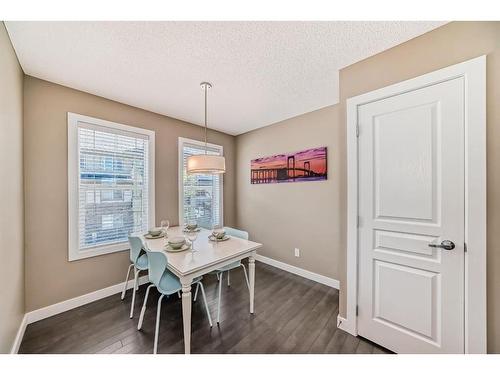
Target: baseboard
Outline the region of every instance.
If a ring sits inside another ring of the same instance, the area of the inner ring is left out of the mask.
[[[27,316],[25,313],[22,319],[18,330],[15,339],[11,348],[10,354],[17,354],[24,335],[25,330],[27,325]]]
[[[17,354],[24,335],[25,330],[28,324],[41,320],[78,307],[121,292],[124,286],[124,282],[80,296],[45,307],[29,312],[25,314],[19,328],[11,349],[11,354]],[[143,276],[138,279],[140,286],[149,282],[148,276]],[[129,281],[127,289],[133,289],[133,282]]]
[[[339,281],[335,279],[331,278],[294,266],[285,263],[257,254],[255,258],[258,261],[300,276],[317,282],[328,286],[339,290]]]
[[[55,315],[98,300],[121,292],[124,286],[124,282],[89,293],[48,306],[26,313],[26,325]],[[143,276],[139,278],[139,286],[149,282],[148,276]],[[132,289],[133,283],[130,279],[127,289]]]

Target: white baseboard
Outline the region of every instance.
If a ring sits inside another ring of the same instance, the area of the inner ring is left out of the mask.
[[[12,355],[13,354],[17,353],[23,338],[26,327],[29,324],[58,314],[75,308],[121,292],[124,286],[124,282],[89,293],[67,300],[26,313],[21,323],[11,350]],[[148,275],[139,278],[139,286],[149,282]],[[129,280],[127,289],[133,289],[133,280]]]
[[[89,293],[67,300],[41,308],[27,313],[27,324],[29,324],[61,313],[103,298],[119,293],[123,290],[124,282]],[[141,285],[149,282],[148,276],[143,276],[139,278],[139,285]],[[128,290],[133,287],[132,279],[128,284]]]
[[[112,285],[106,288],[97,290],[78,297],[73,298],[36,310],[25,313],[20,325],[10,351],[11,354],[15,354],[18,352],[22,342],[27,325],[38,321],[61,313],[100,299],[108,297],[121,292],[125,283],[123,282],[118,284]],[[148,276],[141,276],[139,279],[139,285],[146,284],[149,282]],[[133,280],[129,280],[127,289],[132,289],[134,285]]]
[[[331,278],[294,266],[257,254],[255,258],[258,261],[300,276],[334,288],[338,290],[339,288],[339,281],[335,279]]]
[[[24,334],[27,324],[27,316],[25,313],[21,322],[11,349],[10,354],[17,354],[18,351],[23,338]]]

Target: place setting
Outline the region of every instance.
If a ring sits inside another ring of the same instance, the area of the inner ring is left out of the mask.
[[[184,234],[184,236],[175,236],[166,240],[166,244],[164,248],[166,252],[180,252],[185,251],[191,249],[192,252],[196,251],[194,244],[196,240],[201,229],[196,222],[187,222],[182,231]]]
[[[208,239],[213,242],[221,242],[226,241],[230,239],[230,236],[227,235],[225,231],[222,227],[214,227],[212,231],[211,235],[208,236]]]
[[[193,232],[197,232],[201,231],[201,230],[200,226],[199,228],[197,223],[189,223],[185,225],[183,231],[184,233]]]
[[[156,227],[149,229],[147,234],[144,235],[144,238],[152,240],[155,239],[165,238],[167,237],[167,233],[169,226],[169,221],[167,220],[162,220],[160,225],[162,225],[160,227]]]
[[[180,236],[174,236],[176,237],[169,238],[167,239],[167,243],[164,247],[165,251],[170,252],[180,252],[185,251],[191,248],[193,243],[189,244],[184,237]]]

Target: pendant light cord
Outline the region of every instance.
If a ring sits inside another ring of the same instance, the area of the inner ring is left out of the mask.
[[[207,87],[208,85],[206,83],[204,88],[205,94],[205,99],[204,97],[205,103],[205,110],[204,114],[205,122],[205,155],[207,155]]]

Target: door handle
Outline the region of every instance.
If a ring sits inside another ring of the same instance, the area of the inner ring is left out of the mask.
[[[452,250],[455,248],[455,244],[452,241],[448,240],[444,240],[439,244],[432,243],[427,245],[430,247],[435,248],[441,248],[445,250]]]

